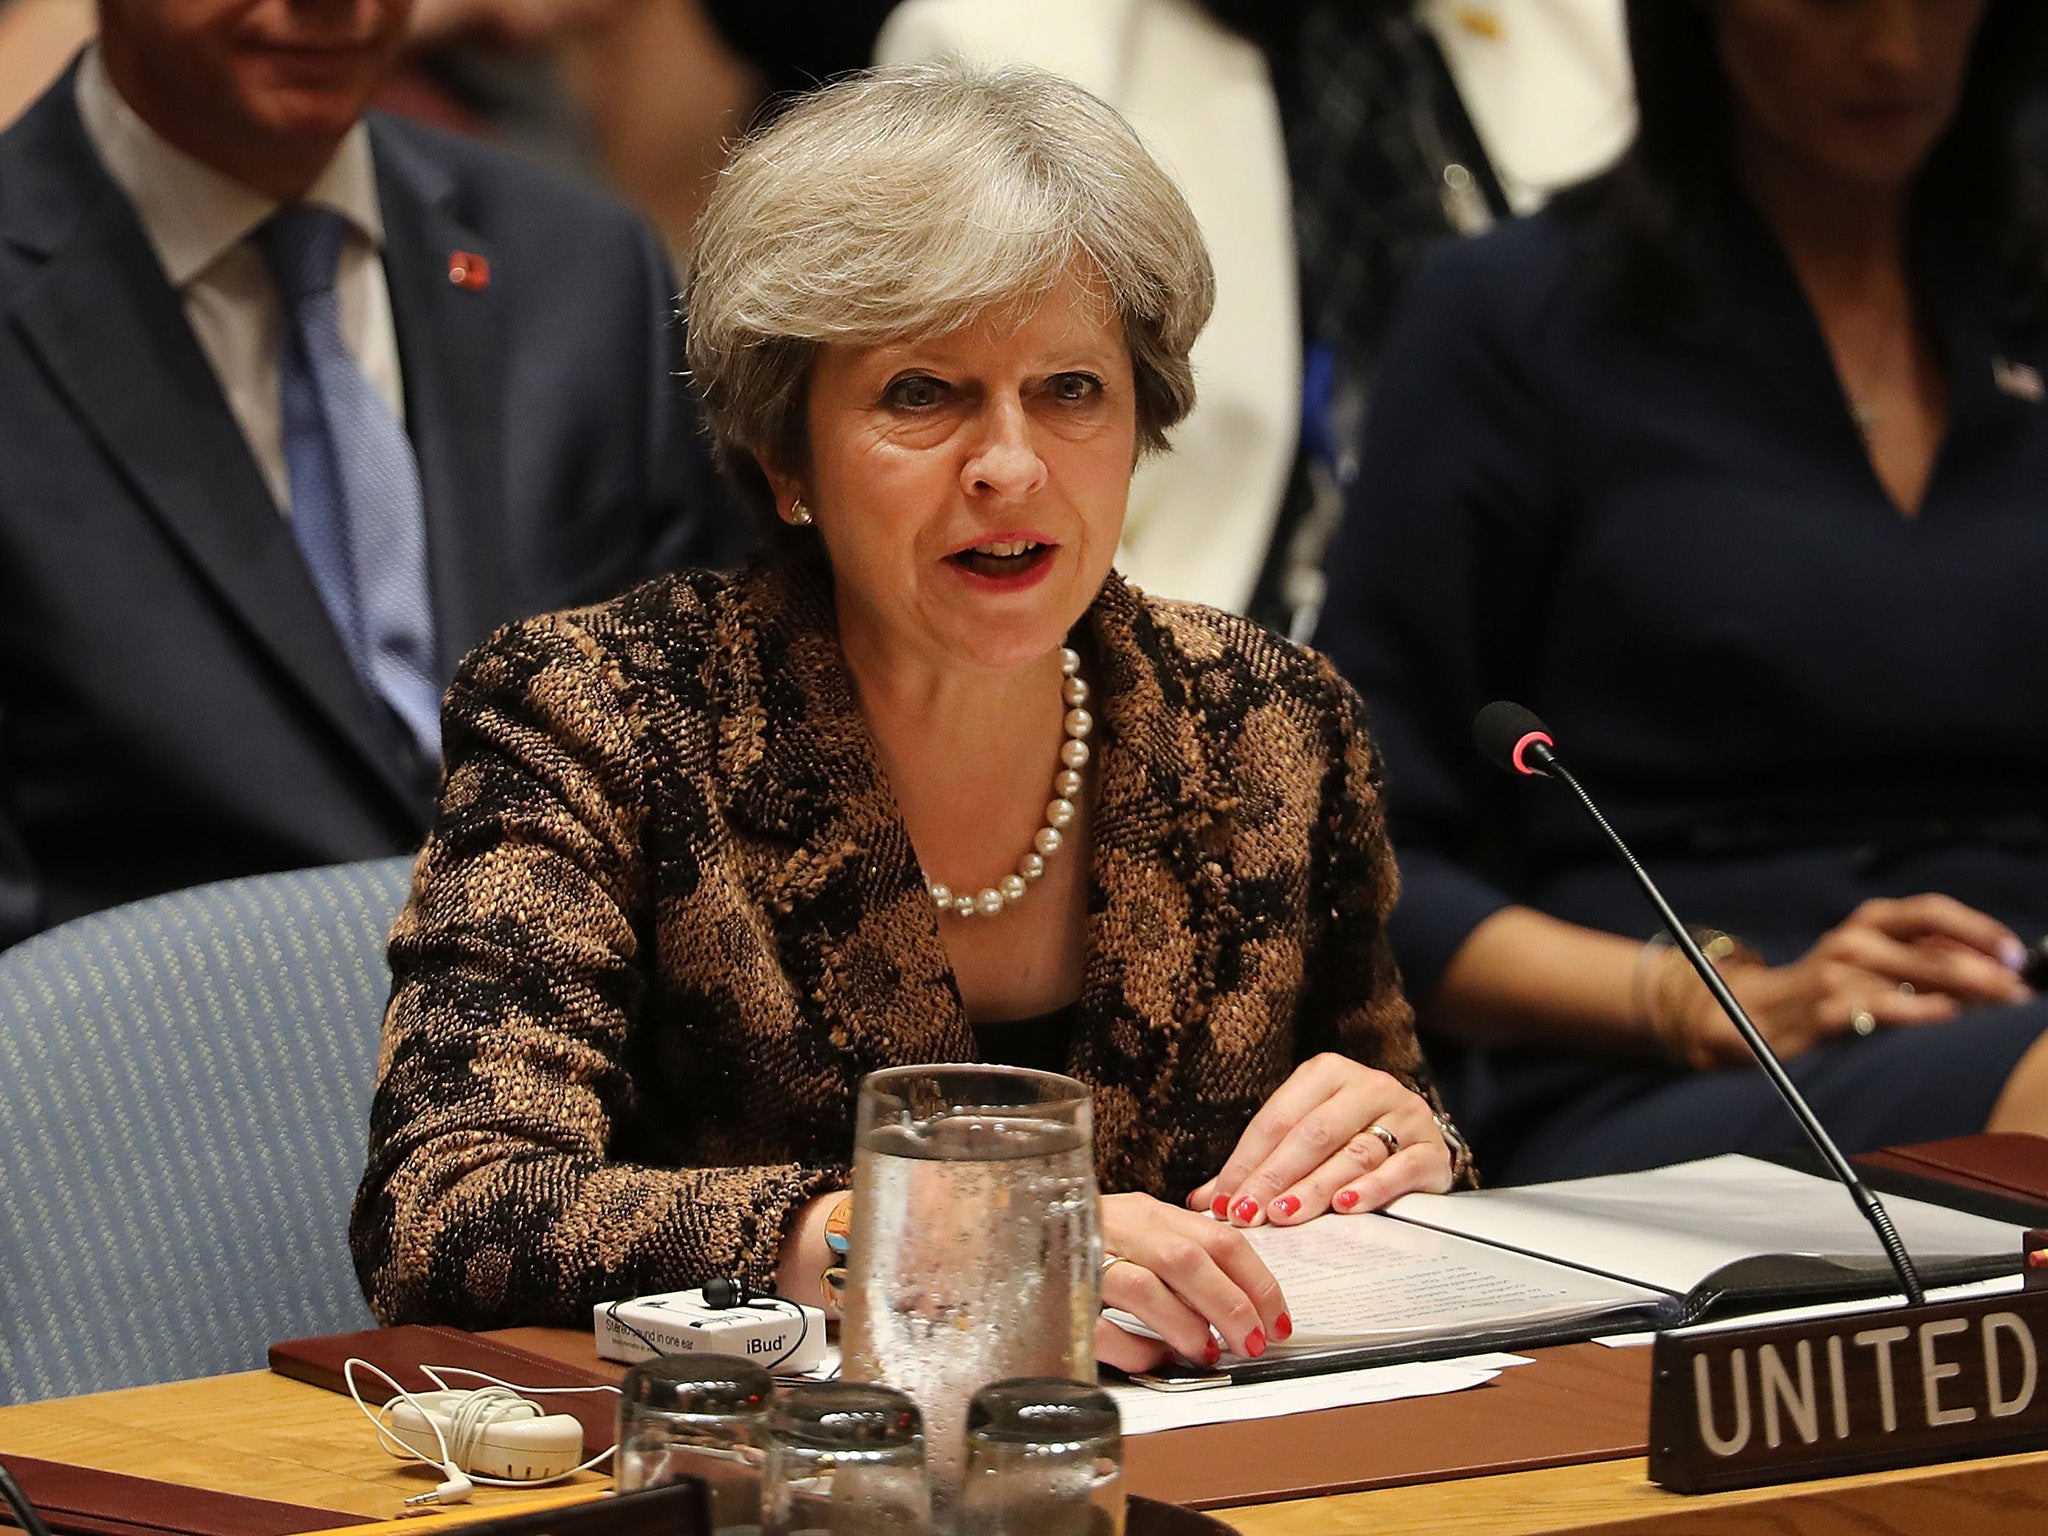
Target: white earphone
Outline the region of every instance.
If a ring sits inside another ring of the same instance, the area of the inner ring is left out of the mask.
[[[344,1362],[344,1378],[350,1394],[389,1454],[439,1467],[446,1477],[434,1490],[404,1499],[406,1506],[443,1505],[467,1501],[476,1486],[541,1487],[596,1467],[612,1455],[613,1447],[578,1463],[583,1433],[581,1423],[569,1415],[550,1415],[528,1397],[571,1392],[619,1392],[615,1385],[529,1389],[465,1368],[424,1366],[419,1369],[439,1390],[418,1395],[407,1390],[380,1367],[355,1356]],[[365,1401],[355,1375],[360,1369],[382,1380],[396,1394],[376,1410]],[[486,1385],[468,1390],[449,1387],[445,1375],[473,1377]]]

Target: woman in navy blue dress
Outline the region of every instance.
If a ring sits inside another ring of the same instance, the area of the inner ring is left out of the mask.
[[[1995,1128],[2048,1130],[2048,1008],[2023,981],[2024,947],[2048,930],[2048,198],[2018,131],[2039,74],[2048,9],[2030,0],[1635,0],[1628,9],[1642,126],[1619,166],[1534,218],[1440,250],[1416,276],[1387,355],[1320,639],[1369,699],[1405,885],[1392,934],[1449,1095],[1491,1180],[1555,1177],[1796,1143],[1797,1134],[1681,956],[1653,942],[1654,916],[1560,789],[1495,775],[1468,745],[1473,711],[1495,696],[1528,702],[1688,920],[1720,930],[1730,984],[1851,1149]]]

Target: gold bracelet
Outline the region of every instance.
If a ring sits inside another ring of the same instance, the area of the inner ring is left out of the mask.
[[[1669,1044],[1663,1037],[1654,1006],[1652,979],[1661,957],[1672,950],[1672,939],[1660,931],[1642,944],[1635,959],[1631,976],[1631,1018],[1635,1033],[1654,1042],[1660,1053],[1669,1055]]]
[[[1687,956],[1665,935],[1659,935],[1647,942],[1638,957],[1633,982],[1633,1001],[1640,1024],[1668,1058],[1696,1070],[1706,1070],[1714,1064],[1713,1053],[1704,1041],[1688,1037],[1687,1021],[1702,985]],[[1729,965],[1757,965],[1763,962],[1758,952],[1734,936],[1718,929],[1699,928],[1687,930],[1704,955],[1719,969]]]

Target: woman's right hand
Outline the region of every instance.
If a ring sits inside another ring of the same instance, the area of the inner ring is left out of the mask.
[[[1899,899],[1867,900],[1794,963],[1777,967],[1754,965],[1725,967],[1724,976],[1732,992],[1780,1056],[1789,1059],[1822,1042],[1849,1033],[1858,1014],[1867,1014],[1877,1027],[1904,1027],[1945,1021],[1966,1007],[2022,1002],[2034,995],[2016,973],[2026,954],[2020,940],[2006,925],[1949,897],[1930,893]],[[1710,994],[1696,983],[1689,995],[1682,1037],[1693,1059],[1724,1066],[1748,1060],[1748,1051]]]
[[[1104,1251],[1118,1257],[1102,1271],[1103,1305],[1131,1314],[1160,1336],[1160,1341],[1133,1334],[1102,1318],[1097,1321],[1097,1359],[1128,1371],[1150,1370],[1176,1355],[1191,1362],[1214,1365],[1223,1349],[1255,1358],[1272,1342],[1284,1341],[1293,1330],[1280,1287],[1239,1230],[1204,1213],[1191,1212],[1139,1193],[1103,1196],[1100,1206]]]

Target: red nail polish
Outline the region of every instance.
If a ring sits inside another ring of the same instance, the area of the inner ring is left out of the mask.
[[[1232,1211],[1238,1221],[1248,1224],[1257,1218],[1258,1212],[1257,1202],[1249,1197],[1239,1198]]]
[[[1278,1342],[1284,1342],[1291,1337],[1293,1326],[1290,1315],[1282,1311],[1275,1320],[1274,1329],[1274,1339]]]
[[[1257,1358],[1265,1352],[1267,1343],[1263,1330],[1255,1329],[1246,1338],[1243,1353],[1250,1358]]]
[[[1338,1210],[1349,1211],[1357,1205],[1359,1197],[1355,1190],[1345,1189],[1338,1192],[1334,1198],[1333,1203]]]
[[[1220,1345],[1212,1338],[1205,1347],[1204,1354],[1205,1363],[1210,1367],[1214,1367],[1219,1363],[1221,1355]]]
[[[1292,1195],[1284,1195],[1274,1201],[1271,1208],[1274,1215],[1283,1219],[1293,1216],[1300,1207],[1300,1201]]]
[[[1212,1213],[1217,1219],[1227,1219],[1229,1212],[1229,1198],[1225,1195],[1219,1194],[1213,1200],[1211,1205]]]

